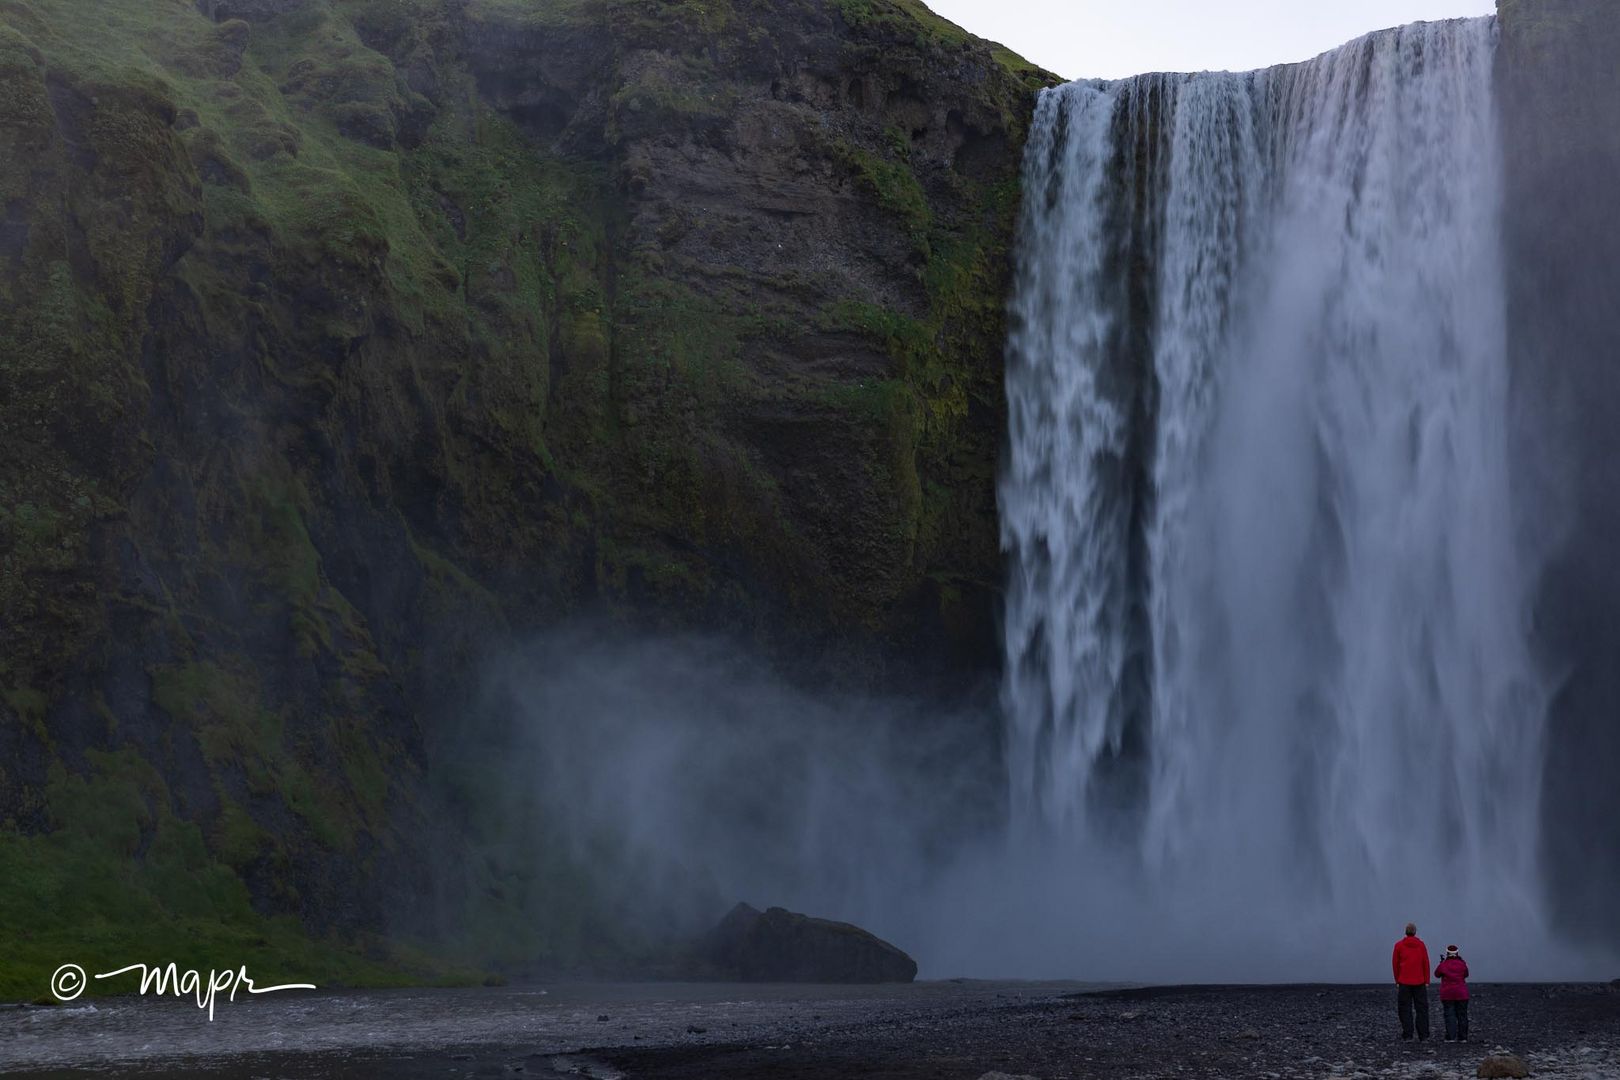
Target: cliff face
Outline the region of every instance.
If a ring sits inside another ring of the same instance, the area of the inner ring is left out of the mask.
[[[1530,525],[1553,555],[1539,593],[1536,620],[1541,658],[1557,679],[1550,715],[1543,800],[1544,850],[1551,902],[1568,931],[1620,944],[1615,898],[1620,892],[1620,834],[1601,824],[1620,820],[1620,723],[1620,564],[1614,557],[1620,546],[1620,364],[1620,152],[1620,10],[1601,0],[1500,0],[1499,97],[1507,165],[1506,227],[1510,273],[1509,327],[1522,419],[1513,453],[1525,466],[1524,485],[1551,512]],[[1565,535],[1545,536],[1546,520],[1568,521]]]
[[[993,595],[1000,581],[993,480],[1001,426],[1002,309],[1024,123],[1042,73],[900,0],[0,0],[0,594],[0,924],[37,926],[22,953],[42,963],[92,921],[116,938],[144,920],[233,941],[267,914],[295,914],[309,930],[381,925],[379,877],[410,861],[421,775],[448,743],[482,643],[593,608],[660,625],[724,625],[774,651],[838,641],[852,679],[880,679],[895,663],[993,667]]]

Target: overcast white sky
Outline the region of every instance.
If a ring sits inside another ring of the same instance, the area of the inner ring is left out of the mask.
[[[935,11],[982,37],[1000,41],[1032,61],[1067,78],[1114,78],[1154,71],[1244,70],[1307,59],[1370,31],[1415,21],[1490,14],[1496,0],[926,0]]]

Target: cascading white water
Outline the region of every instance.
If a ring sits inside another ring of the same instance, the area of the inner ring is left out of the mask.
[[[1508,415],[1498,149],[1492,101],[1493,19],[1413,25],[1372,35],[1308,63],[1247,74],[1164,75],[1067,85],[1042,95],[1031,135],[1008,379],[1011,451],[1001,490],[1003,533],[1013,568],[1006,615],[1008,758],[1017,827],[1078,851],[1125,853],[1150,888],[1199,887],[1189,904],[1302,908],[1323,924],[1372,919],[1380,935],[1419,910],[1445,916],[1454,931],[1501,939],[1535,924],[1540,743],[1545,694],[1525,644],[1537,554],[1515,530],[1505,438]]]

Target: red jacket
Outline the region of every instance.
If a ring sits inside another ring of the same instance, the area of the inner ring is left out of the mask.
[[[1443,959],[1435,970],[1435,976],[1441,980],[1439,996],[1442,1001],[1469,1001],[1469,993],[1466,983],[1469,973],[1466,963],[1458,956]]]
[[[1430,980],[1429,954],[1423,941],[1415,936],[1407,936],[1395,944],[1393,955],[1393,969],[1396,984],[1410,986],[1427,985]]]

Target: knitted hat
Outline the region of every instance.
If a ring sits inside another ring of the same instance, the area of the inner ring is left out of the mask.
[[[1449,956],[1456,956],[1459,952],[1458,946],[1454,945],[1448,945],[1446,948],[1446,954]]]

